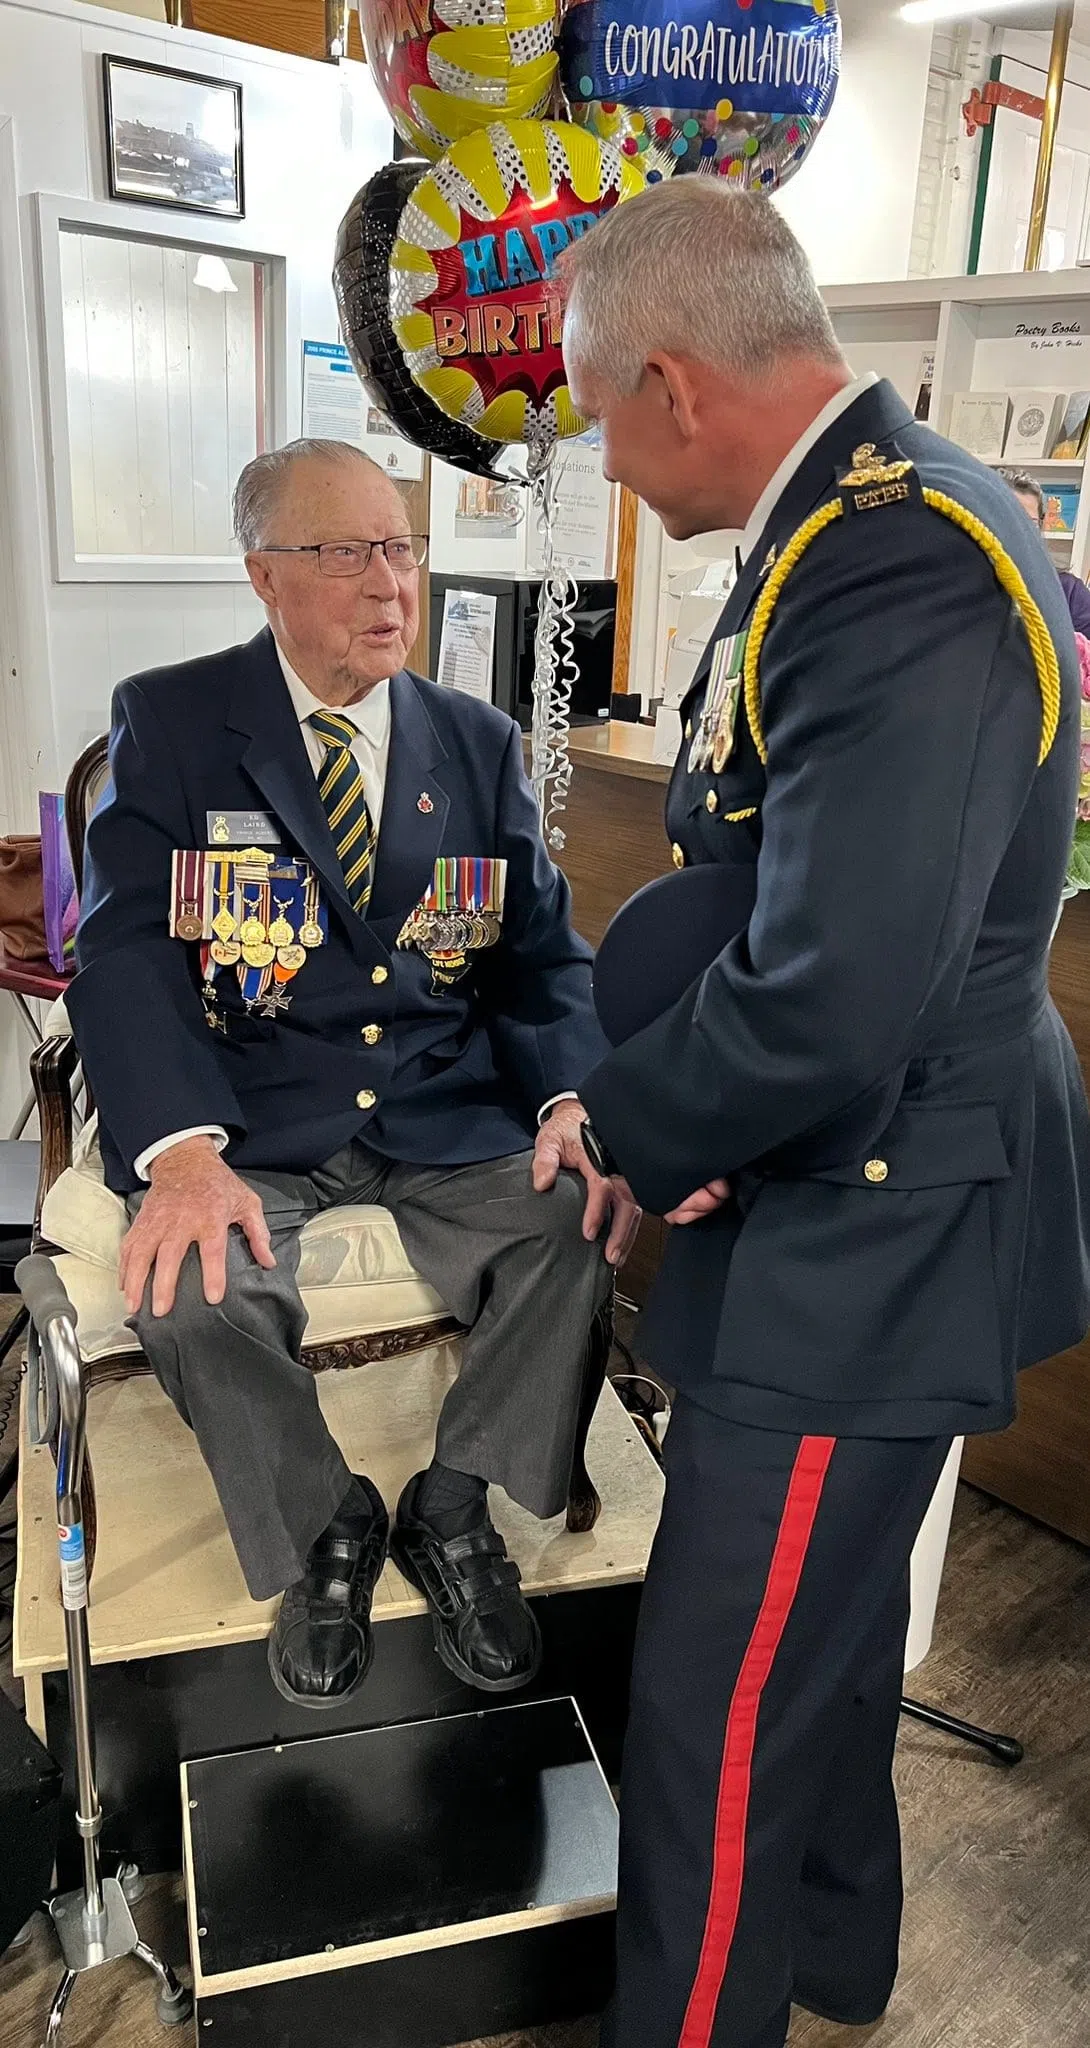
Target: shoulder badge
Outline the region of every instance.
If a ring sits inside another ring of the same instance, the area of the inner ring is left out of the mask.
[[[890,459],[880,453],[874,444],[865,443],[855,449],[850,469],[837,472],[837,480],[845,513],[860,513],[922,496],[920,480],[913,464],[904,458]]]

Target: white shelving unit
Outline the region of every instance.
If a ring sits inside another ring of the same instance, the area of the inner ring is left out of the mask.
[[[929,425],[947,432],[953,395],[959,391],[1018,389],[1090,390],[1090,270],[1060,272],[935,279],[826,288],[823,294],[848,361],[859,375],[871,369],[891,381],[911,408],[915,407],[925,353],[935,351],[935,366]],[[692,582],[693,553],[667,541],[658,519],[641,507],[638,527],[635,611],[629,686],[652,700],[661,691],[669,634],[678,612],[678,586]],[[1051,539],[1050,551],[1058,569],[1071,567],[1084,577],[1090,564],[1090,487],[1082,491],[1075,536]],[[1083,461],[1020,461],[1016,465],[1035,473],[1043,483],[1083,483]]]
[[[924,353],[935,350],[934,382],[929,423],[940,432],[948,431],[954,394],[966,391],[1053,389],[1067,393],[1090,388],[1090,277],[1084,270],[942,280],[924,279],[898,284],[827,288],[824,294],[839,338],[852,366],[860,372],[872,369],[891,380],[911,407],[915,405]],[[1048,536],[1049,549],[1057,566],[1085,575],[1090,557],[1090,491],[1082,490],[1074,536]],[[1043,483],[1083,483],[1084,461],[1011,459]]]

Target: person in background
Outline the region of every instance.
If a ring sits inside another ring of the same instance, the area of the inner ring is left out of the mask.
[[[1006,481],[1027,514],[1043,532],[1045,519],[1045,496],[1039,481],[1028,472],[1014,469],[1001,469],[998,473]],[[1090,589],[1082,579],[1070,571],[1059,571],[1059,580],[1064,591],[1074,629],[1079,633],[1090,638]]]

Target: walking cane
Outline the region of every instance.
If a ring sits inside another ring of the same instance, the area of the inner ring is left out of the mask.
[[[102,1878],[98,1853],[102,1816],[98,1795],[89,1683],[88,1589],[80,1490],[85,1448],[86,1394],[76,1331],[76,1313],[50,1259],[38,1253],[21,1261],[15,1275],[31,1320],[28,1360],[33,1440],[56,1442],[56,1500],[70,1708],[77,1778],[76,1827],[82,1842],[83,1884],[79,1890],[53,1896],[45,1904],[57,1933],[65,1968],[50,2010],[43,2048],[53,2048],[59,2039],[65,2010],[80,1974],[131,1955],[147,1967],[158,1981],[157,2016],[166,2027],[185,2023],[192,2014],[192,1995],[140,1936],[118,1877]]]

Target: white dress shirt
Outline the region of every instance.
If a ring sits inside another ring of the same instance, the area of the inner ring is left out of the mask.
[[[739,551],[742,563],[746,562],[755,548],[777,504],[808,454],[831,425],[864,393],[880,380],[874,372],[859,377],[838,391],[815,418],[787,454],[768,483],[747,521]]]
[[[326,751],[318,735],[307,722],[312,713],[333,709],[357,728],[357,737],[350,748],[363,777],[366,800],[376,835],[380,828],[388,764],[391,729],[391,708],[389,680],[378,683],[357,703],[332,708],[322,702],[296,674],[278,644],[277,651],[286,684],[299,721],[309,760],[317,778]],[[172,1133],[145,1149],[133,1163],[137,1178],[148,1181],[152,1162],[162,1153],[195,1136],[210,1136],[221,1153],[229,1141],[225,1129],[217,1126],[199,1126]],[[572,1097],[556,1096],[542,1106],[538,1120],[542,1122],[556,1102]]]

